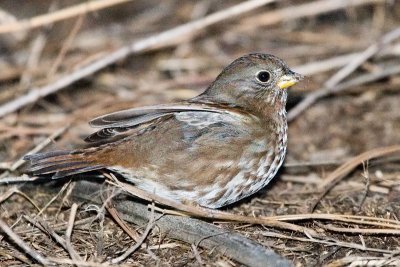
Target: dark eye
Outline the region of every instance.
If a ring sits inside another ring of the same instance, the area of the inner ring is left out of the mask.
[[[269,72],[265,71],[261,71],[257,74],[257,78],[259,81],[264,83],[269,81],[270,80],[270,76],[271,76]]]

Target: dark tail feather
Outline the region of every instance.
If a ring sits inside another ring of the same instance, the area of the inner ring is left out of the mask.
[[[53,151],[51,152],[41,153],[30,155],[26,155],[24,158],[25,160],[30,161],[31,165],[29,171],[35,175],[54,174],[53,179],[91,171],[103,168],[103,166],[96,163],[90,160],[90,155],[82,151]]]

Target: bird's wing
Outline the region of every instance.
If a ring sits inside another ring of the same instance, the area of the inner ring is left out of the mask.
[[[98,142],[105,141],[139,126],[147,124],[159,118],[176,113],[194,111],[218,113],[224,112],[224,110],[216,108],[210,105],[205,104],[179,103],[181,104],[160,105],[137,108],[129,109],[107,114],[94,119],[89,122],[92,127],[101,129],[87,137],[84,141],[91,142]]]

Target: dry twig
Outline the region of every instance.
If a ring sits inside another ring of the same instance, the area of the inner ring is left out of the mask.
[[[0,34],[27,30],[50,24],[59,21],[74,17],[91,12],[103,9],[112,6],[126,2],[130,1],[132,0],[98,0],[96,1],[90,1],[53,12],[28,19],[23,20],[0,25]]]
[[[7,235],[13,242],[25,252],[39,263],[45,266],[49,266],[52,265],[49,260],[44,257],[26,244],[18,235],[14,233],[12,229],[0,218],[0,227],[3,233]]]
[[[389,155],[396,153],[400,151],[400,145],[396,145],[398,146],[394,146],[378,148],[365,152],[351,159],[339,167],[334,171],[325,179],[324,183],[319,186],[320,195],[314,200],[310,206],[310,211],[313,211],[319,202],[327,193],[336,184],[348,174],[356,167],[363,162],[374,158],[381,157]]]
[[[27,153],[28,154],[34,154],[39,152],[40,151],[60,136],[70,127],[68,126],[67,126],[60,129],[44,140]],[[17,170],[19,168],[24,164],[27,162],[22,157],[13,163],[9,169],[0,175],[0,180],[8,175],[12,172]]]
[[[59,192],[49,201],[46,204],[35,216],[35,218],[41,215],[55,200],[64,193],[66,189],[70,186],[71,182],[72,181],[67,181],[69,182],[65,183]]]
[[[111,260],[110,262],[113,264],[117,264],[124,260],[130,255],[138,249],[143,243],[153,228],[156,220],[155,218],[154,209],[154,205],[153,203],[151,210],[150,218],[147,226],[141,237],[136,243],[136,244],[132,246],[128,249],[120,256]]]
[[[33,200],[28,196],[24,193],[20,191],[16,186],[9,188],[8,190],[1,195],[0,196],[0,204],[10,197],[15,194],[18,194],[25,198],[30,203],[36,208],[34,209],[40,210],[39,208]]]
[[[71,243],[71,238],[72,232],[74,225],[76,214],[78,207],[79,206],[75,203],[72,204],[71,209],[70,216],[68,222],[68,226],[65,235],[65,245],[72,260],[76,262],[77,262],[83,261],[73,247]],[[79,266],[78,262],[77,264],[75,265]]]
[[[338,227],[331,225],[327,225],[319,223],[317,225],[324,229],[334,232],[344,233],[353,234],[374,235],[400,235],[400,230],[392,229],[378,229],[364,228],[364,229],[356,227],[352,228],[353,227]]]
[[[243,21],[244,26],[239,27],[240,30],[246,31],[255,27],[271,25],[284,21],[287,21],[307,17],[312,17],[317,15],[334,11],[340,9],[345,9],[345,8],[371,4],[382,3],[386,0],[354,0],[350,1],[346,0],[321,0],[319,1],[312,1],[308,3],[296,5],[278,10],[275,10],[270,12],[266,12],[262,14],[245,19]]]
[[[366,247],[358,244],[336,240],[331,238],[320,239],[310,238],[306,238],[291,236],[286,235],[272,232],[261,232],[261,235],[268,237],[293,240],[304,242],[309,242],[322,244],[330,246],[334,246],[345,247],[359,250],[364,251],[369,251],[383,253],[390,253],[393,251],[388,250],[372,248]]]
[[[193,253],[194,254],[197,261],[200,265],[204,265],[204,263],[202,259],[201,258],[200,254],[196,245],[195,244],[191,244],[191,246]]]
[[[78,18],[63,44],[55,60],[50,68],[48,72],[47,77],[48,78],[52,77],[57,71],[62,61],[70,47],[75,37],[79,31],[83,23],[85,17],[84,13],[78,17]]]
[[[386,46],[400,37],[400,28],[396,28],[396,29],[386,34],[378,41],[370,46],[351,61],[342,68],[327,81],[324,84],[323,88],[309,94],[288,113],[288,120],[291,121],[313,104],[319,99],[334,93],[338,92],[356,85],[364,84],[371,81],[400,72],[400,67],[396,66],[392,67],[390,72],[386,69],[378,73],[366,74],[369,76],[364,76],[360,83],[360,76],[346,83],[338,84],[342,81],[357,69],[362,64]]]
[[[28,87],[31,85],[32,79],[32,74],[37,67],[44,48],[46,44],[47,40],[47,33],[41,31],[38,35],[32,42],[30,54],[26,63],[26,67],[23,72],[20,79],[20,86],[25,87],[23,88]]]
[[[293,221],[316,220],[320,220],[340,222],[350,223],[354,224],[363,225],[368,225],[373,226],[400,230],[400,221],[389,219],[373,217],[357,215],[328,214],[311,213],[309,214],[293,214],[287,215],[273,216],[269,217],[269,218],[281,221],[288,221],[295,222]]]
[[[29,177],[29,176],[25,174],[21,176],[13,176],[2,178],[0,180],[0,185],[16,183],[32,182],[41,179],[41,178],[36,176],[34,177]]]
[[[349,267],[366,266],[387,266],[387,267],[391,266],[395,267],[396,266],[400,266],[400,258],[393,256],[391,252],[389,255],[385,255],[384,257],[375,257],[369,256],[371,257],[351,256],[347,256],[329,263],[324,267],[338,267],[345,266]]]

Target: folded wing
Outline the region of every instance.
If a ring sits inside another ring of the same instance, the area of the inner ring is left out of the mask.
[[[193,111],[220,113],[224,112],[224,111],[205,104],[200,104],[185,103],[181,104],[161,105],[129,109],[107,114],[96,118],[89,122],[92,127],[97,128],[102,128],[85,139],[86,142],[101,142],[113,138],[139,126],[150,123],[155,120],[175,113]]]

